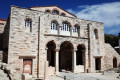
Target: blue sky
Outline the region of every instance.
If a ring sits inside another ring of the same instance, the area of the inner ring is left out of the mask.
[[[34,6],[49,5],[58,5],[60,7],[65,9],[70,12],[74,14],[79,18],[89,20],[97,21],[105,23],[104,24],[104,28],[105,26],[104,30],[106,34],[111,34],[118,35],[118,34],[120,31],[120,0],[1,0],[0,5],[0,18],[5,18],[6,20],[10,11],[10,5],[15,5],[17,6],[29,8],[30,6]]]

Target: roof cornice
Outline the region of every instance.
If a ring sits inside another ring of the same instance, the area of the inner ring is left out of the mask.
[[[29,7],[32,8],[45,7],[57,7],[70,14],[75,17],[78,17],[73,14],[62,8],[56,5],[50,5],[48,6],[33,6]]]

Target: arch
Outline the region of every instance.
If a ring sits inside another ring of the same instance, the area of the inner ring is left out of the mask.
[[[52,40],[53,41],[49,41],[46,46],[48,48],[47,51],[47,61],[49,61],[49,66],[55,67],[55,53],[56,45],[54,41]]]
[[[69,24],[70,26],[71,28],[72,26],[71,22],[67,21],[68,20],[63,20],[62,23],[65,22]]]
[[[32,32],[32,19],[28,18],[26,18],[25,21],[25,27],[30,29],[30,32]]]
[[[71,25],[68,21],[64,21],[63,23],[62,21],[62,26],[60,28],[60,34],[63,35],[70,36],[71,34]]]
[[[44,11],[48,13],[52,12],[48,9],[46,10]]]
[[[94,29],[94,35],[95,39],[98,39],[98,30],[96,29]]]
[[[66,14],[65,13],[61,13],[61,16],[66,16]]]
[[[72,32],[73,30],[73,34],[71,35],[78,37],[80,36],[80,27],[77,23],[76,25],[74,25]]]
[[[58,34],[58,22],[56,20],[52,20],[54,21],[51,21],[51,34]]]
[[[117,58],[115,56],[113,59],[113,68],[117,68]]]
[[[62,42],[60,46],[59,57],[59,69],[60,71],[64,70],[68,71],[72,71],[72,59],[73,47],[72,43],[68,41],[63,41],[65,42]]]
[[[59,14],[59,11],[57,9],[53,9],[52,12],[52,14]]]
[[[86,49],[84,44],[80,44],[77,46],[76,57],[76,65],[84,65],[85,61],[85,51]]]
[[[64,43],[67,44],[71,44],[69,45],[73,50],[74,48],[74,47],[72,43],[73,42],[67,41],[63,41],[62,43],[61,41],[60,49],[61,47]],[[66,44],[66,46],[67,46],[67,45]]]
[[[58,22],[56,20],[52,20],[54,21],[51,21],[51,30],[57,30],[58,28]]]

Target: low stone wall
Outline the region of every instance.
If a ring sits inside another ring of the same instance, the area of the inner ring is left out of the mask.
[[[103,70],[105,70],[113,68],[113,58],[116,58],[117,60],[117,67],[119,67],[120,65],[120,56],[114,49],[110,44],[105,44],[105,54],[103,58],[104,65],[103,66]]]
[[[49,76],[56,74],[55,73],[55,67],[50,67],[52,66],[48,67],[49,69]]]
[[[4,71],[7,75],[9,78],[9,80],[21,80],[21,75],[16,73],[18,72],[15,70],[16,69],[5,63],[1,63],[0,61],[0,69]]]
[[[84,65],[77,65],[76,68],[76,72],[74,73],[79,73],[84,72]]]

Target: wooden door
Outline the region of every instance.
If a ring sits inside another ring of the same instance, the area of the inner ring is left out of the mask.
[[[32,59],[24,59],[23,62],[23,73],[27,73],[32,74]]]

